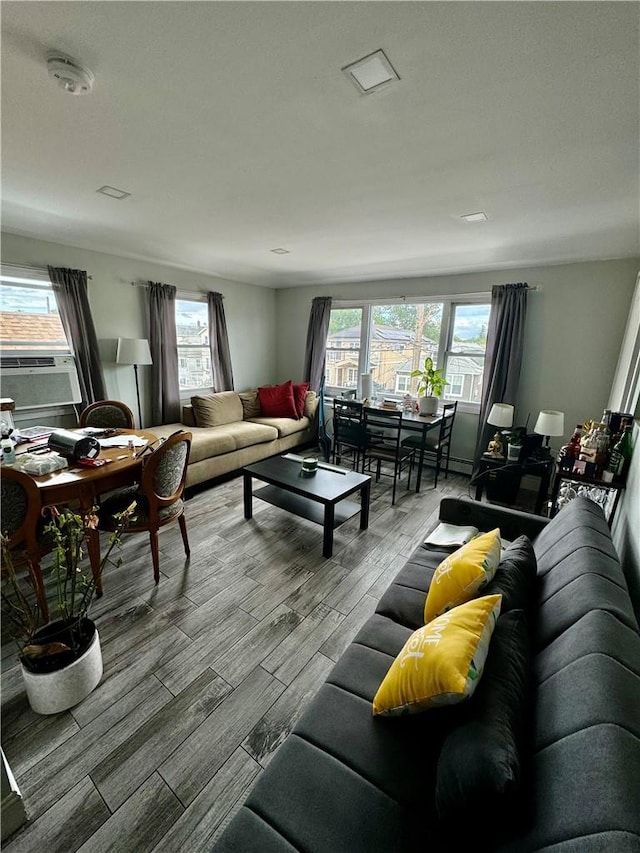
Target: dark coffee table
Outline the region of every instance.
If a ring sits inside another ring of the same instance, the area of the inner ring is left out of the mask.
[[[308,476],[302,474],[300,462],[282,457],[272,457],[243,468],[244,486],[244,518],[252,519],[252,500],[254,496],[264,501],[321,525],[324,529],[323,556],[329,559],[333,552],[333,530],[360,512],[360,529],[368,529],[371,477],[345,469],[319,467],[315,474]],[[252,477],[268,484],[252,492]],[[360,503],[345,500],[348,496],[360,491]]]

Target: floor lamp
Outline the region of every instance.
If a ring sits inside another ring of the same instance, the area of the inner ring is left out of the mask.
[[[139,429],[143,428],[142,419],[139,389],[138,370],[138,365],[148,365],[153,363],[152,360],[148,340],[146,339],[135,339],[119,338],[117,346],[116,363],[121,364],[133,365],[135,376],[139,421]]]

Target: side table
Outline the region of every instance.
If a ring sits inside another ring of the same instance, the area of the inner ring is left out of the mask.
[[[479,460],[474,478],[476,486],[475,500],[481,500],[483,491],[489,479],[494,479],[499,476],[499,471],[517,478],[518,485],[522,476],[527,475],[535,476],[541,478],[536,498],[534,512],[539,515],[543,514],[546,501],[548,496],[551,479],[555,464],[551,458],[542,460],[528,459],[521,462],[510,462],[503,458],[484,456]]]

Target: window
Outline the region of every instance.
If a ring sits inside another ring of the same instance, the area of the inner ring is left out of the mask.
[[[448,374],[447,377],[449,384],[447,391],[447,397],[461,398],[463,394],[464,378],[462,374]]]
[[[396,376],[396,387],[395,389],[398,394],[404,394],[410,391],[410,384],[411,380],[409,374],[398,373]]]
[[[490,309],[490,304],[458,304],[452,304],[450,330],[445,360],[445,370],[446,378],[449,383],[445,391],[445,396],[455,397],[464,402],[479,404],[481,399],[487,333]]]
[[[468,411],[476,411],[481,397],[483,370],[490,305],[488,297],[473,297],[464,301],[444,298],[432,301],[369,303],[357,305],[337,305],[332,309],[326,352],[326,385],[336,389],[357,386],[360,373],[372,372],[375,394],[399,398],[408,393],[417,395],[417,379],[411,379],[411,373],[422,366],[426,357],[430,356],[438,366],[443,368],[448,382],[444,396],[470,404]]]
[[[206,302],[197,299],[177,298],[175,305],[176,328],[179,370],[179,385],[181,391],[193,391],[213,388],[213,379],[209,343],[208,318],[208,307]]]
[[[332,310],[331,314],[326,353],[325,374],[325,387],[329,396],[340,393],[340,389],[352,389],[356,387],[360,368],[360,348],[363,308],[338,308]]]
[[[6,268],[0,276],[0,348],[4,354],[24,354],[30,352],[61,354],[69,354],[70,350],[62,325],[51,283],[47,274],[26,270],[23,275],[6,273]]]

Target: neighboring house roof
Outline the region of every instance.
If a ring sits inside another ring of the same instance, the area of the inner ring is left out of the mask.
[[[447,364],[448,374],[480,375],[483,371],[484,359],[476,359],[472,357],[466,357],[451,355],[448,360]],[[412,371],[411,362],[409,359],[396,366],[396,372],[408,374]]]
[[[13,312],[1,311],[0,316],[0,341],[4,347],[7,342],[20,341],[28,341],[32,343],[12,345],[12,349],[33,349],[40,341],[43,349],[69,351],[59,315],[57,313],[41,314],[22,312]]]
[[[199,327],[189,323],[189,325],[177,325],[176,330],[177,342],[184,344],[190,343],[194,344],[205,345],[209,343],[208,334],[208,329],[207,325]]]
[[[411,343],[415,337],[413,332],[408,330],[392,327],[373,324],[371,336],[373,340],[388,342],[403,343]],[[328,343],[346,340],[355,340],[359,341],[361,332],[360,325],[340,330],[328,336]],[[423,337],[422,340],[429,343],[436,343],[429,338]]]

